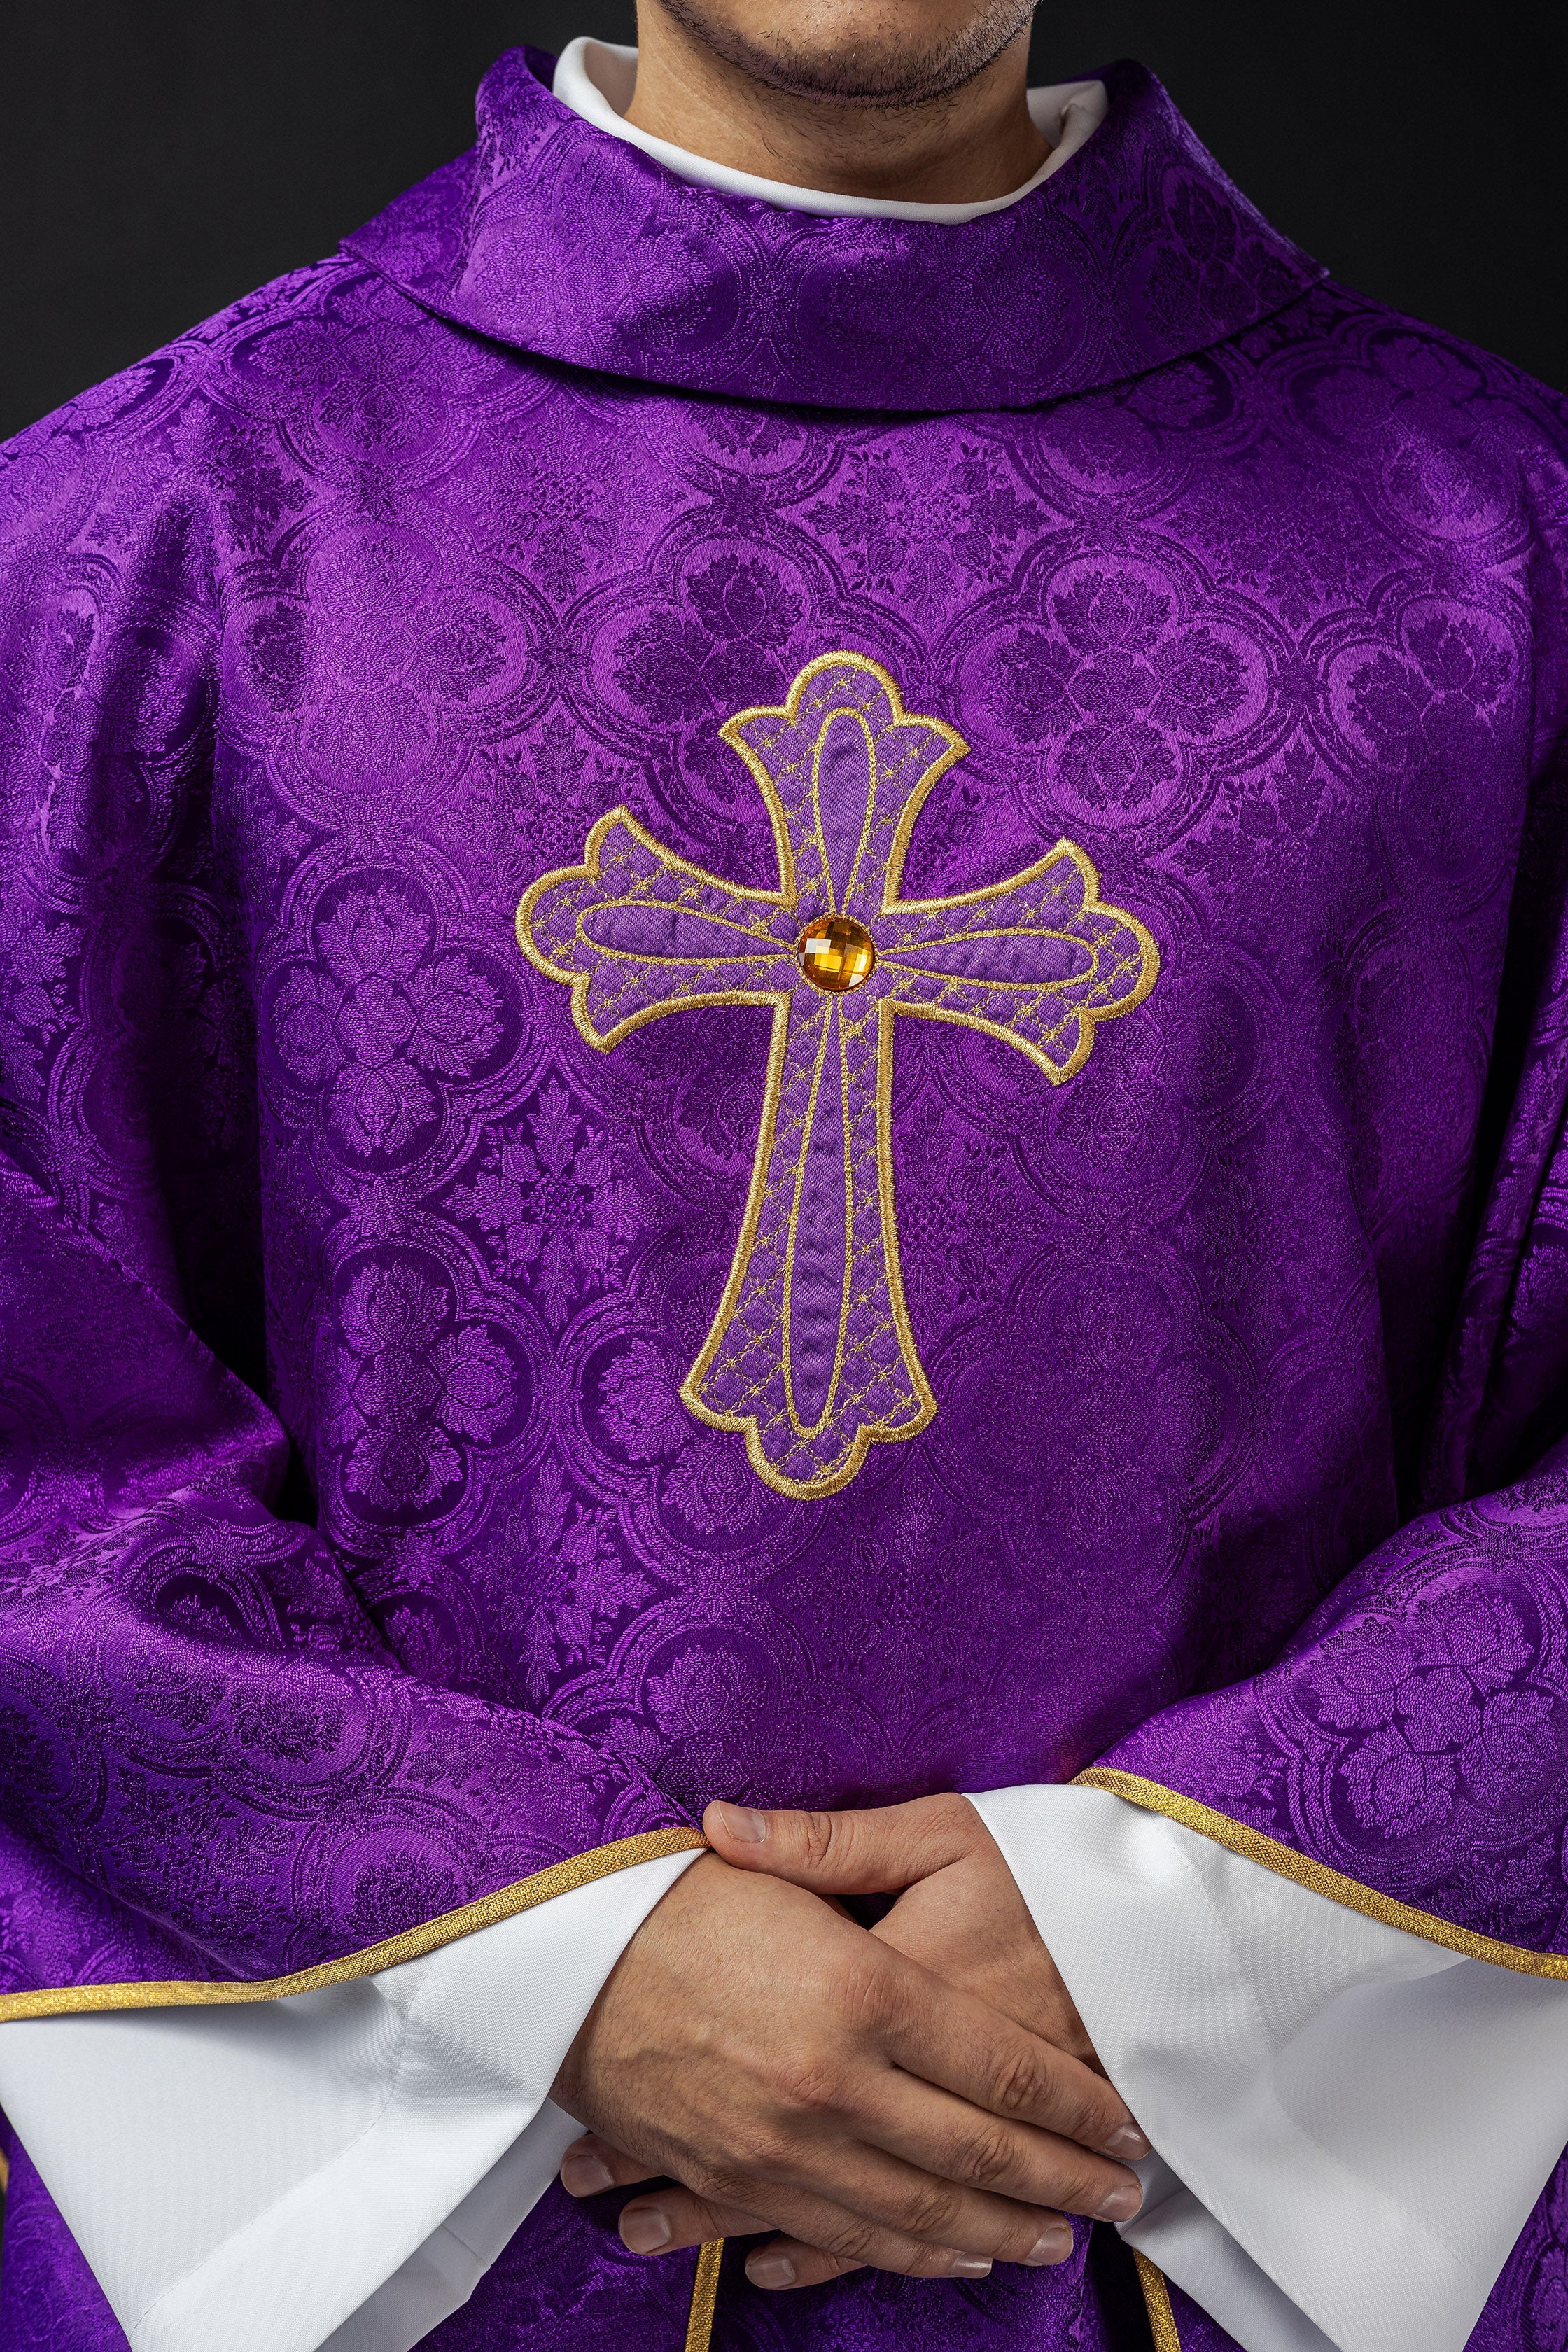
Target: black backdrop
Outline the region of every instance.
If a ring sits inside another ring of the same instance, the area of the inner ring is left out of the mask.
[[[494,56],[521,39],[557,48],[576,31],[631,38],[631,0],[14,0],[0,61],[0,436],[10,432],[269,277],[321,253],[396,192],[470,142],[473,85]],[[1035,37],[1035,79],[1058,79],[1121,53],[1137,54],[1160,72],[1201,134],[1273,219],[1350,283],[1480,342],[1568,390],[1567,175],[1568,10],[1510,0],[1486,8],[1431,0],[1043,0]]]

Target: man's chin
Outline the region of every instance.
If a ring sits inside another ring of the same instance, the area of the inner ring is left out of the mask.
[[[821,0],[813,8],[790,10],[778,0],[771,7],[738,6],[735,0],[658,0],[668,15],[729,64],[771,88],[801,99],[843,105],[887,108],[927,103],[950,95],[986,68],[1030,21],[1035,0],[979,0],[968,9],[889,5],[886,0]]]

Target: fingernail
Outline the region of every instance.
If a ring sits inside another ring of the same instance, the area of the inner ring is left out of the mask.
[[[992,2259],[975,2256],[959,2255],[950,2263],[948,2275],[958,2277],[981,2278],[989,2274],[993,2267]]]
[[[753,1809],[721,1802],[716,1805],[727,1833],[738,1843],[763,1843],[768,1838],[769,1825],[765,1813]]]
[[[784,2253],[763,2252],[749,2257],[745,2265],[746,2275],[752,2284],[765,2289],[786,2288],[794,2284],[797,2275],[795,2263]]]
[[[600,2193],[615,2185],[609,2169],[598,2157],[584,2153],[567,2157],[562,2167],[562,2182],[568,2194],[580,2198]]]
[[[1142,2201],[1142,2190],[1136,2182],[1115,2187],[1094,2210],[1095,2218],[1119,2223],[1130,2219],[1140,2210]]]
[[[1071,2253],[1073,2246],[1073,2232],[1067,2223],[1058,2223],[1043,2231],[1023,2260],[1026,2264],[1036,2266],[1058,2263]]]
[[[668,2243],[673,2234],[671,2226],[663,2210],[654,2204],[633,2204],[625,2209],[620,2218],[619,2231],[623,2242],[631,2252],[650,2254]]]
[[[1104,2146],[1104,2152],[1123,2161],[1137,2162],[1151,2154],[1151,2142],[1134,2123],[1127,2123],[1110,2135]]]

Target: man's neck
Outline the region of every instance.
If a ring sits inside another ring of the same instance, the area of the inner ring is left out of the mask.
[[[873,101],[824,100],[778,89],[731,63],[654,0],[639,0],[637,89],[625,120],[639,130],[716,163],[787,184],[844,194],[913,203],[971,203],[1009,194],[1038,173],[1050,150],[1026,107],[1027,27],[962,88],[931,100],[880,107]]]

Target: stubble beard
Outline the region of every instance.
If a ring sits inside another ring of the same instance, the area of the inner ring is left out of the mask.
[[[885,6],[875,26],[840,47],[811,48],[795,42],[781,29],[758,41],[728,24],[715,22],[703,0],[659,0],[664,10],[686,32],[731,66],[769,88],[795,98],[853,107],[892,109],[926,104],[947,98],[984,71],[1031,20],[1036,0],[989,0],[974,20],[946,40],[911,47],[896,4]]]

